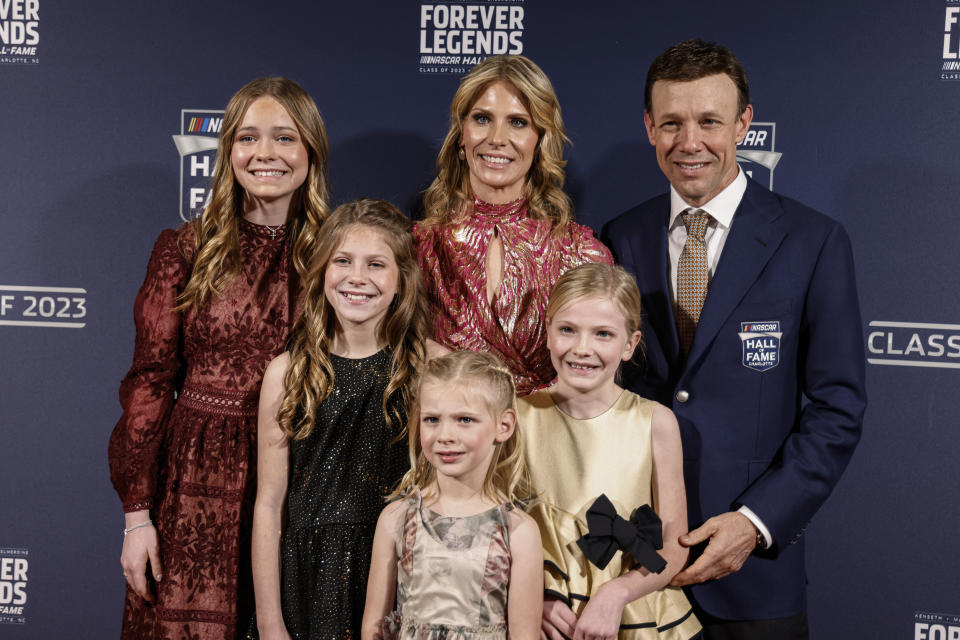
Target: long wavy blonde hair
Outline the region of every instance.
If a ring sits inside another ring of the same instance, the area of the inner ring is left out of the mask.
[[[255,79],[243,87],[231,98],[225,110],[219,141],[210,201],[199,219],[192,222],[194,246],[190,248],[190,254],[196,256],[189,281],[177,300],[177,310],[184,311],[201,306],[211,298],[221,294],[239,273],[241,266],[238,225],[239,219],[243,214],[243,192],[233,172],[231,154],[237,131],[248,108],[256,100],[267,95],[278,101],[292,118],[308,151],[309,167],[305,181],[292,196],[287,223],[289,240],[292,244],[292,264],[302,280],[308,271],[310,260],[314,253],[320,227],[329,212],[330,193],[328,172],[329,144],[325,126],[315,103],[308,93],[294,81],[279,76]]]
[[[524,187],[531,218],[551,220],[557,233],[574,217],[572,203],[564,191],[565,173],[564,146],[569,142],[561,116],[559,101],[548,77],[533,61],[521,55],[503,55],[488,57],[471,69],[461,80],[450,106],[450,125],[436,162],[436,177],[424,194],[425,225],[432,226],[460,219],[468,214],[473,201],[469,167],[459,156],[464,121],[481,94],[491,84],[498,81],[507,82],[519,92],[539,135],[537,148]]]
[[[415,385],[416,395],[407,421],[408,441],[411,467],[389,499],[406,495],[417,488],[428,498],[436,488],[436,472],[424,455],[420,440],[420,403],[424,382],[433,381],[470,389],[471,393],[483,396],[493,416],[498,417],[507,409],[516,410],[516,391],[513,376],[507,366],[494,354],[485,352],[459,351],[432,359],[424,367]],[[523,425],[517,424],[515,431],[509,439],[496,445],[483,485],[484,494],[490,499],[498,502],[523,503],[532,499],[536,493],[530,480],[523,441],[519,431]]]
[[[278,424],[289,438],[304,439],[313,431],[317,406],[332,392],[335,382],[334,371],[329,354],[336,334],[340,329],[336,313],[324,295],[325,276],[330,259],[350,231],[360,227],[376,230],[391,249],[398,268],[397,294],[379,328],[379,337],[392,351],[390,379],[383,396],[383,408],[388,424],[403,425],[404,413],[411,404],[413,381],[426,358],[427,305],[412,236],[412,222],[390,203],[374,199],[360,199],[338,206],[321,227],[313,262],[304,282],[302,310],[293,328],[290,348],[291,360],[284,378],[285,393],[278,414]]]

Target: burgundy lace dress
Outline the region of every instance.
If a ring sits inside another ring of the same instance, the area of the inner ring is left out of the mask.
[[[236,638],[238,625],[245,626],[254,609],[250,563],[250,537],[255,490],[256,430],[258,396],[266,364],[283,350],[289,334],[298,286],[283,228],[274,238],[268,228],[240,219],[239,236],[243,268],[230,288],[197,311],[183,315],[172,310],[190,275],[192,251],[192,228],[189,224],[176,231],[163,231],[156,243],[134,310],[137,331],[133,363],[119,390],[124,413],[111,435],[109,449],[111,478],[126,512],[149,509],[159,535],[163,578],[156,588],[156,604],[146,603],[128,587],[123,622],[123,638],[141,640],[168,638],[199,640]]]
[[[583,263],[614,263],[609,250],[597,239],[589,227],[570,222],[560,234],[552,234],[552,222],[529,218],[525,198],[497,206],[475,199],[473,215],[463,221],[430,227],[419,224],[413,233],[418,246],[418,256],[432,310],[434,340],[453,350],[491,351],[501,357],[516,377],[518,394],[524,395],[549,384],[555,375],[546,346],[545,310],[552,288],[563,273]],[[503,277],[492,304],[488,303],[485,258],[495,232],[503,245]]]

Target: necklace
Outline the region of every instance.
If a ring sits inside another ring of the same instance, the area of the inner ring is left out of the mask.
[[[276,227],[272,227],[268,225],[264,224],[263,226],[270,232],[272,241],[276,239],[276,234],[283,226],[283,224],[277,225]]]

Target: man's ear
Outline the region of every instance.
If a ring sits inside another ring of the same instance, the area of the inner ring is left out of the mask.
[[[748,104],[740,115],[737,120],[737,134],[736,141],[738,144],[742,142],[748,131],[753,118],[753,109],[752,105]]]
[[[656,146],[655,131],[654,121],[648,111],[645,110],[643,118],[645,126],[649,141],[652,146]]]

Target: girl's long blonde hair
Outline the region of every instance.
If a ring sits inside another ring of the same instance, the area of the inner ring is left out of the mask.
[[[515,411],[516,393],[513,375],[498,357],[491,353],[460,351],[432,359],[424,367],[416,383],[416,396],[410,411],[407,426],[411,467],[389,499],[406,495],[417,489],[428,496],[435,488],[436,472],[424,455],[420,441],[420,403],[423,386],[426,381],[437,381],[450,384],[470,385],[471,392],[484,395],[491,413],[496,417],[509,408]],[[522,504],[536,496],[527,469],[523,440],[517,432],[523,427],[517,423],[515,431],[509,439],[495,446],[494,454],[484,480],[483,489],[485,496],[494,501]]]
[[[559,101],[547,75],[532,60],[520,55],[500,55],[486,58],[464,75],[450,105],[450,125],[436,162],[436,177],[424,194],[425,219],[422,224],[432,226],[458,220],[468,214],[473,202],[469,166],[459,156],[464,121],[482,92],[492,83],[502,81],[514,87],[521,96],[539,136],[531,168],[526,178],[524,190],[531,218],[551,220],[555,232],[560,233],[574,217],[572,203],[564,191],[565,173],[564,146],[569,142],[562,119]]]
[[[308,93],[294,81],[281,77],[258,78],[243,87],[231,98],[225,110],[219,141],[210,201],[199,219],[192,222],[194,246],[183,251],[195,257],[189,282],[177,299],[177,310],[184,311],[200,307],[211,298],[221,294],[239,273],[241,266],[238,225],[239,219],[243,214],[243,192],[233,172],[231,154],[236,133],[249,106],[257,99],[268,96],[278,101],[295,122],[309,157],[308,175],[291,200],[287,234],[292,246],[292,263],[301,280],[305,276],[315,250],[320,227],[329,212],[330,197],[328,172],[329,144],[325,127],[315,103]]]
[[[329,354],[339,326],[335,312],[324,294],[325,273],[330,259],[352,228],[366,227],[377,231],[392,250],[398,269],[397,294],[380,326],[378,338],[388,346],[392,353],[390,380],[384,392],[383,408],[388,424],[403,424],[403,412],[411,405],[413,380],[426,358],[427,306],[412,236],[412,222],[390,203],[373,199],[361,199],[341,205],[331,214],[321,228],[313,261],[304,282],[302,310],[293,328],[290,349],[290,363],[284,378],[285,394],[278,413],[279,426],[289,438],[304,439],[313,431],[317,406],[331,393],[335,383],[333,366]]]

